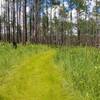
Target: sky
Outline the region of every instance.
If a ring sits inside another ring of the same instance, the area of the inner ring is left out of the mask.
[[[89,0],[90,2],[89,3],[90,7],[89,5],[89,11],[92,12],[93,10],[94,5],[95,6],[94,0]],[[56,12],[58,17],[58,13],[57,13],[59,9],[58,7],[57,9],[53,10],[52,15],[53,17],[55,13],[56,10]],[[3,4],[4,0],[0,0],[0,16],[2,14],[1,7],[1,1]],[[68,8],[68,3],[66,1],[68,0],[64,0],[64,6],[67,8]],[[73,16],[73,18],[76,17],[76,13],[75,9],[72,10]],[[61,4],[63,1],[63,0],[60,0]],[[50,10],[50,9],[51,8],[47,9]],[[27,10],[28,10],[28,9],[27,8]]]
[[[90,18],[92,15],[91,14],[93,11],[93,7],[94,9],[95,4],[94,0],[89,0],[88,6],[89,4],[88,9],[90,14]],[[77,18],[76,20],[77,15],[76,11],[73,7],[73,10],[69,10],[72,11],[73,22],[76,22]],[[59,13],[58,15],[59,11],[59,7],[58,6],[55,10],[53,9],[52,15],[53,17],[56,11],[56,16],[59,17]],[[65,0],[64,5],[67,9],[68,7],[68,2],[65,2],[68,0]],[[50,14],[51,12],[50,11],[50,7],[49,10]],[[60,0],[62,1],[64,0]],[[62,5],[62,4],[61,3],[61,5]]]
[[[0,16],[1,14],[1,1],[3,0],[0,0]]]

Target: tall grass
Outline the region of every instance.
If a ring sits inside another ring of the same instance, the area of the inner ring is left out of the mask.
[[[59,49],[56,57],[55,61],[63,72],[67,82],[69,79],[69,84],[72,84],[72,87],[76,90],[80,91],[82,95],[83,96],[84,96],[86,100],[100,100],[100,49],[85,47],[68,47],[70,48],[65,48]]]
[[[8,71],[12,69],[16,66],[24,61],[24,59],[27,59],[25,58],[30,57],[35,54],[39,52],[46,52],[44,51],[48,50],[47,46],[39,45],[25,45],[27,46],[18,45],[17,49],[14,49],[12,45],[13,44],[1,43],[0,44],[0,75],[2,75],[3,73],[3,75],[7,73]]]
[[[100,49],[98,49],[91,47],[62,47],[60,48],[50,47],[43,45],[25,45],[27,46],[18,45],[18,49],[14,49],[11,45],[12,44],[7,44],[1,43],[0,46],[0,88],[3,92],[0,91],[0,100],[14,100],[12,99],[19,100],[31,100],[33,96],[38,98],[38,100],[51,100],[51,98],[54,100],[100,100],[100,53]],[[13,75],[9,75],[9,73],[13,73],[13,68],[17,72]],[[28,95],[24,97],[22,93],[22,95],[17,92],[20,91],[25,94]],[[35,81],[36,80],[37,84],[37,89],[34,87]],[[66,94],[65,92],[66,90],[67,94],[66,98],[61,94]],[[21,99],[15,98],[19,96],[24,98],[25,99]],[[8,83],[6,83],[7,78],[9,78],[10,79]],[[11,99],[6,99],[7,94]],[[16,87],[16,89],[15,86],[21,86],[20,88]],[[29,93],[31,94],[27,94],[27,91],[31,92]],[[34,76],[34,75],[39,76],[36,78]],[[24,63],[26,62],[28,58],[28,63]],[[41,86],[44,84],[45,82],[45,86]],[[24,90],[24,86],[26,89],[28,90]],[[52,90],[52,93],[48,90]],[[7,91],[11,91],[8,94]],[[60,81],[63,79],[65,81]],[[25,83],[26,81],[27,85],[23,83]],[[65,88],[64,91],[63,90],[62,92],[63,88]],[[37,91],[36,93],[33,91]],[[16,77],[16,79],[13,78]],[[63,86],[60,85],[63,84]],[[1,86],[4,85],[4,87]],[[19,89],[23,88],[22,89],[22,90]],[[28,86],[30,87],[25,87]],[[46,88],[44,87],[47,86]],[[39,92],[42,91],[41,93]],[[49,91],[48,93],[46,92]],[[4,92],[5,94],[2,93]]]

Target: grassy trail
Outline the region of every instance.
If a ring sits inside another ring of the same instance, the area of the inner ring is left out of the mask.
[[[19,65],[17,65],[14,69],[10,71],[6,77],[5,76],[4,82],[1,86],[0,84],[0,100],[84,100],[80,95],[79,93],[75,91],[73,92],[71,87],[66,85],[68,84],[67,83],[64,78],[63,73],[62,73],[59,71],[54,63],[53,59],[56,54],[56,50],[50,49],[50,50],[33,55],[30,57],[29,57]],[[71,88],[68,88],[69,87]]]

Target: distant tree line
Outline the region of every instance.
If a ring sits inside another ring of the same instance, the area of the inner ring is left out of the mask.
[[[63,0],[63,2],[58,1],[60,0],[4,0],[3,2],[2,0],[0,11],[1,11],[0,20],[0,39],[1,41],[10,42],[14,41],[13,42],[26,44],[27,42],[32,43],[41,43],[54,44],[58,44],[62,45],[64,44],[69,45],[73,44],[78,45],[82,43],[85,45],[87,44],[91,44],[94,45],[97,38],[97,26],[96,19],[97,15],[94,11],[91,19],[89,16],[89,15],[86,2],[88,1],[86,0],[68,0],[68,9],[66,9],[65,2],[64,4],[65,0]],[[73,22],[72,11],[75,7],[77,15],[77,19],[76,22]],[[59,11],[58,16],[56,12],[54,14],[54,10],[55,10],[58,9]]]

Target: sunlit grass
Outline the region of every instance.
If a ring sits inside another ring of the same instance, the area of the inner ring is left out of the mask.
[[[100,53],[99,49],[83,47],[64,47],[59,48],[44,46],[46,45],[25,45],[27,46],[18,45],[17,49],[12,48],[11,44],[0,44],[0,100],[99,100],[100,98],[100,78],[99,80],[100,72]]]
[[[73,47],[69,48],[65,48],[58,50],[58,51],[55,62],[59,62],[58,65],[63,72],[65,76],[66,80],[70,80],[69,83],[73,86],[75,90],[79,90],[82,96],[84,96],[86,100],[100,100],[100,77],[99,79],[100,75],[100,49],[85,47]]]

